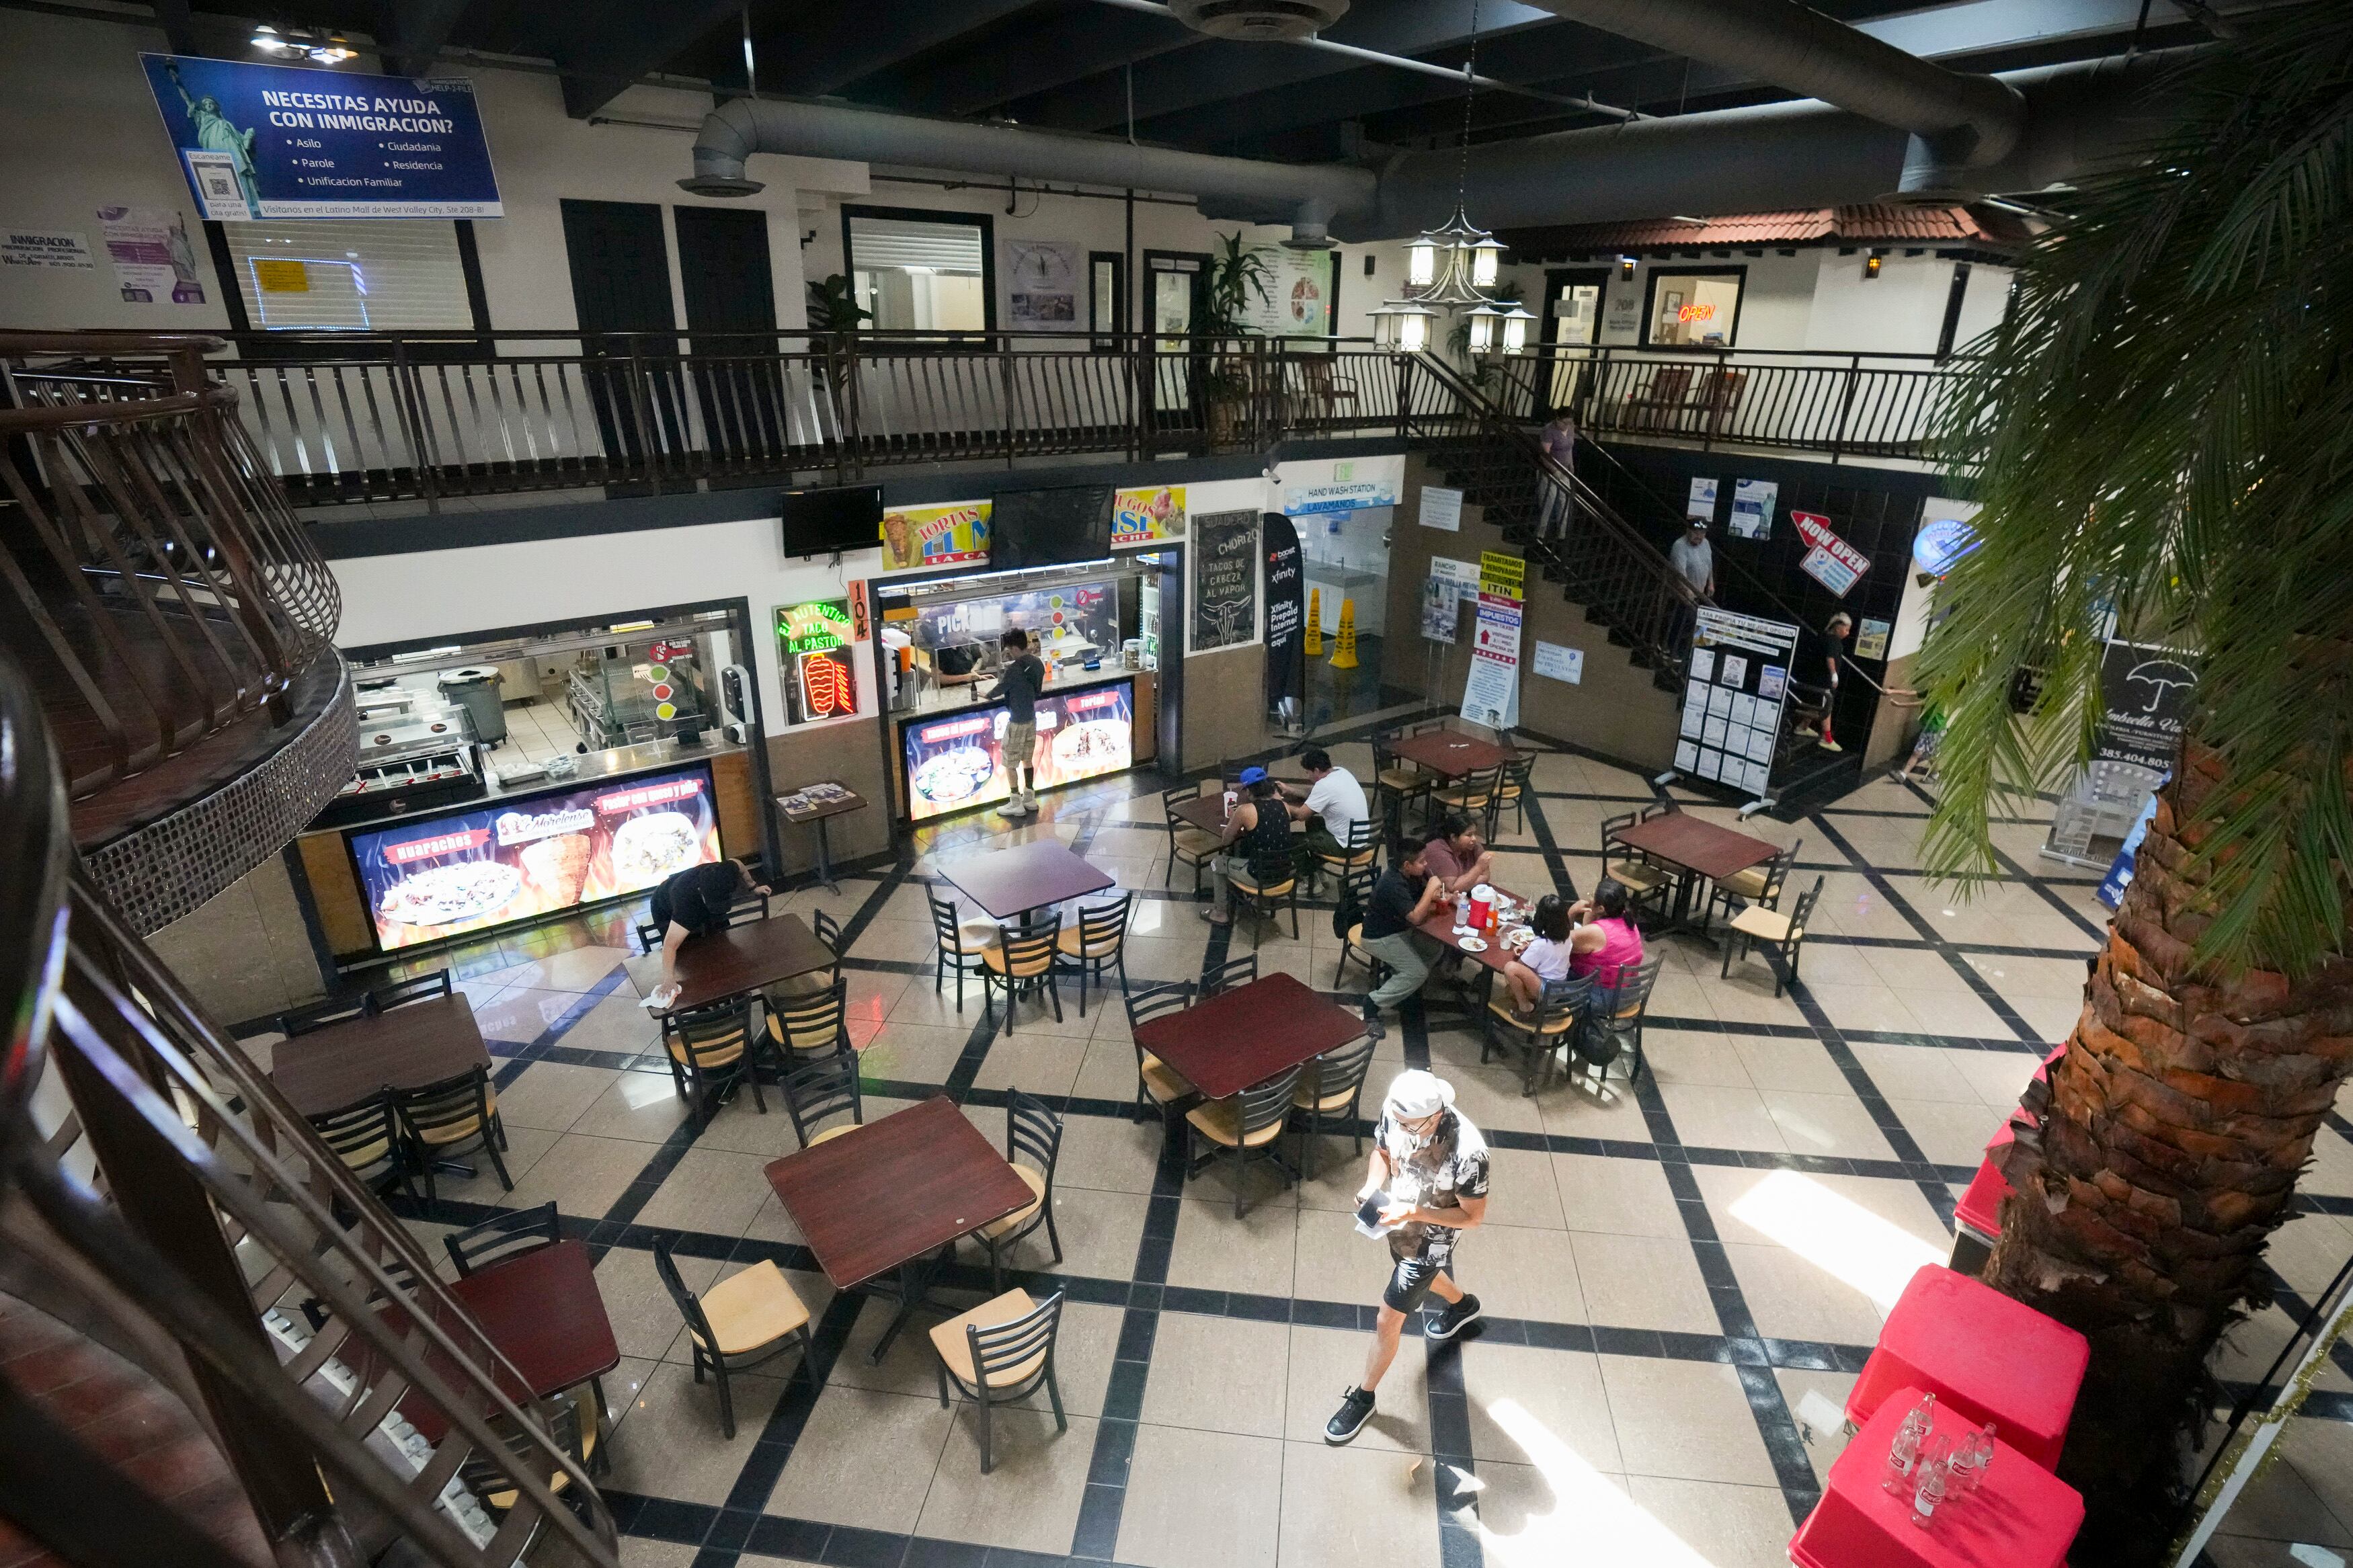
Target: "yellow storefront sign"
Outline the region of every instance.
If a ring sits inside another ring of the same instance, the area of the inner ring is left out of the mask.
[[[986,564],[989,555],[989,521],[993,503],[986,499],[937,505],[893,508],[886,511],[881,528],[881,575]]]

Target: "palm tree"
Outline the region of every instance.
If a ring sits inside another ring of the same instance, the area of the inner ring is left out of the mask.
[[[2083,183],[2021,260],[2014,305],[1948,416],[1947,458],[1978,474],[1980,546],[1954,570],[1942,592],[1953,610],[1925,649],[1922,679],[1949,716],[1928,843],[1934,868],[1961,879],[1992,872],[1988,808],[2009,791],[2060,782],[2087,757],[2099,721],[2097,609],[2111,601],[2135,637],[2188,650],[2200,673],[2183,743],[2049,1091],[2040,1131],[2019,1138],[1989,1283],[2088,1334],[2094,1353],[2060,1473],[2087,1497],[2074,1563],[2151,1563],[2179,1523],[2185,1456],[2213,1402],[2205,1365],[2221,1332],[2261,1301],[2259,1260],[2353,1057],[2353,963],[2346,951],[2353,847],[2353,5],[2305,3],[2276,12],[2172,74],[2149,101],[2171,120],[2144,160]],[[2042,680],[2033,712],[2019,721],[2007,701],[2015,676],[2031,670]]]

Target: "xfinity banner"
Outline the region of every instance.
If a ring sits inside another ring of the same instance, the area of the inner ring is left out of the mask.
[[[142,54],[142,60],[167,131],[205,217],[216,221],[316,217],[497,217],[502,210],[471,85],[463,79],[394,78],[240,61]]]
[[[1262,513],[1262,542],[1265,558],[1264,596],[1267,608],[1264,626],[1266,693],[1269,711],[1289,713],[1285,702],[1303,700],[1303,582],[1302,551],[1293,523],[1281,513]]]

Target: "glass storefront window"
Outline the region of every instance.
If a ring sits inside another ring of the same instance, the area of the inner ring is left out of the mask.
[[[1655,346],[1733,347],[1745,278],[1740,270],[1654,272],[1650,279],[1650,309],[1646,324],[1645,343]]]
[[[872,216],[853,211],[846,215],[849,269],[860,305],[873,312],[875,330],[980,331],[987,329],[987,234],[980,221],[942,215],[936,219]]]

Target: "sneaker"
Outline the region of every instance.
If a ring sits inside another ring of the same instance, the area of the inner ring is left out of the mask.
[[[1387,1031],[1377,1005],[1368,1000],[1363,1006],[1364,1034],[1370,1039],[1377,1041],[1385,1038]]]
[[[1019,820],[1025,814],[1018,795],[1017,795],[1009,797],[997,808],[997,815],[1008,820]]]
[[[1024,791],[1019,798],[1021,811],[1023,815],[1036,815],[1039,809],[1034,793]]]
[[[1375,1410],[1376,1397],[1373,1392],[1353,1386],[1344,1396],[1339,1408],[1327,1422],[1324,1430],[1324,1440],[1329,1445],[1344,1445],[1354,1439]]]
[[[1825,735],[1819,740],[1819,745],[1820,750],[1831,752],[1843,752],[1843,747],[1829,736]]]
[[[1461,1300],[1447,1306],[1436,1315],[1426,1320],[1424,1336],[1430,1341],[1445,1341],[1452,1339],[1466,1326],[1482,1317],[1482,1310],[1478,1297],[1466,1292]]]

